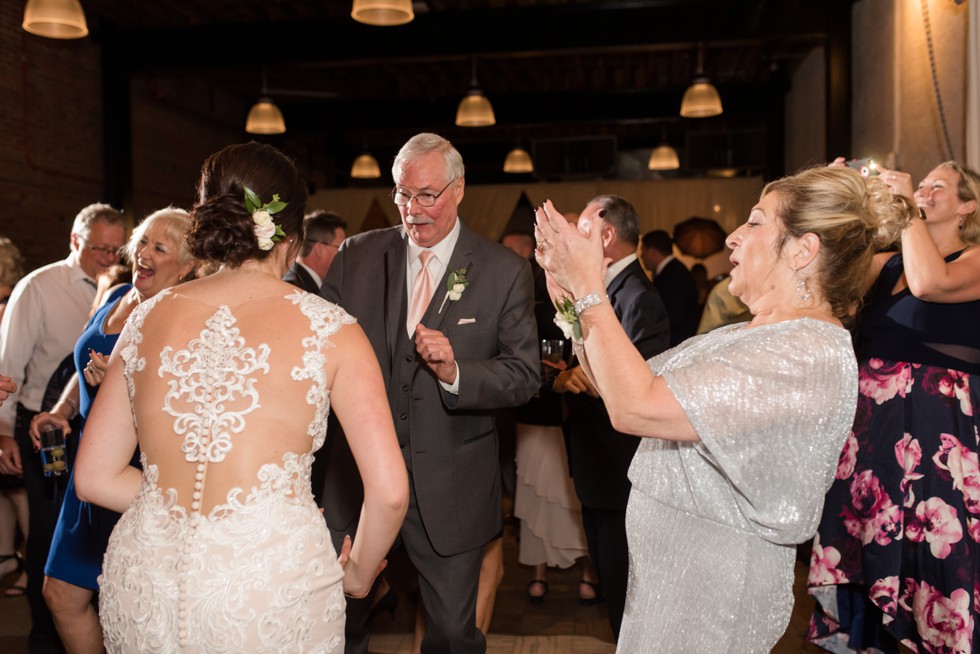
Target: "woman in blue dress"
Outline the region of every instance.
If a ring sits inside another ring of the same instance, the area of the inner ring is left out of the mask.
[[[980,583],[980,328],[980,175],[952,161],[932,169],[913,194],[910,175],[882,169],[882,177],[896,194],[912,197],[922,212],[901,233],[901,251],[876,255],[876,280],[858,320],[859,396],[857,416],[842,453],[813,548],[808,589],[817,601],[809,639],[830,652],[899,652],[901,645],[914,651],[948,654],[980,651],[980,625],[977,620]]]
[[[133,283],[110,288],[105,301],[92,317],[76,344],[74,358],[77,371],[50,412],[39,413],[32,422],[31,434],[37,445],[40,425],[51,422],[70,433],[69,421],[77,413],[81,415],[82,429],[105,369],[107,360],[129,315],[137,305],[161,291],[185,280],[192,274],[196,263],[188,250],[186,236],[191,224],[189,214],[181,209],[167,208],[151,214],[134,231],[124,250],[133,267]],[[54,534],[45,570],[44,597],[52,613],[61,639],[70,652],[103,652],[103,642],[99,619],[92,602],[109,536],[119,517],[117,513],[80,501],[75,492],[72,474]],[[138,452],[133,460],[138,464]]]

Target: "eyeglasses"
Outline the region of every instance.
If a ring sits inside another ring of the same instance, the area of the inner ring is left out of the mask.
[[[303,239],[307,242],[312,243],[318,243],[332,248],[339,249],[340,246],[329,243],[315,239]]]
[[[391,196],[395,204],[399,206],[408,206],[410,202],[414,199],[419,206],[424,207],[433,207],[437,200],[458,178],[453,178],[442,190],[435,194],[429,193],[421,193],[413,195],[400,190],[396,186],[391,192]]]
[[[120,254],[121,247],[99,246],[94,245],[84,237],[76,234],[77,238],[84,243],[85,243],[88,249],[99,255],[113,255],[118,257]]]

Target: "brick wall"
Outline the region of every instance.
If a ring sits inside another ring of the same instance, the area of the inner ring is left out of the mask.
[[[103,52],[96,30],[86,39],[65,41],[45,39],[22,31],[22,0],[0,3],[0,125],[5,130],[0,139],[0,234],[10,237],[25,255],[29,270],[66,256],[71,225],[79,209],[92,202],[108,200],[105,165],[120,153],[104,153],[102,69]],[[126,191],[127,206],[123,207],[132,225],[157,208],[173,205],[189,209],[194,201],[197,177],[204,158],[222,147],[254,138],[244,132],[244,121],[252,98],[222,94],[193,79],[144,77],[130,81],[132,145],[131,189]],[[314,155],[307,145],[285,136],[263,138],[293,156],[303,174]]]

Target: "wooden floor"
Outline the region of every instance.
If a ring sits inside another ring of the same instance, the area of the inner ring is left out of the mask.
[[[532,576],[531,569],[517,564],[516,526],[508,526],[504,535],[505,575],[497,596],[496,607],[488,639],[488,652],[494,654],[613,654],[615,647],[602,605],[581,607],[577,599],[579,569],[549,571],[550,592],[542,605],[531,605],[526,596],[527,585]],[[388,575],[400,599],[393,614],[381,613],[373,621],[370,649],[373,654],[404,654],[410,653],[415,610],[412,574],[406,561],[397,555],[392,557]],[[25,598],[6,598],[0,595],[0,652],[7,654],[26,654],[30,616]],[[806,571],[803,565],[797,564],[795,589],[796,603],[788,631],[772,651],[777,654],[818,653],[822,650],[803,643],[812,603],[804,590]],[[3,588],[13,580],[3,580]]]

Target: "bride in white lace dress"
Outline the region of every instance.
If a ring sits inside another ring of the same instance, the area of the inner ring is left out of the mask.
[[[407,503],[407,477],[393,429],[378,364],[361,330],[344,310],[279,280],[301,244],[305,187],[291,163],[271,146],[252,143],[225,148],[205,161],[189,244],[195,257],[220,264],[218,273],[159,294],[136,309],[122,332],[88,422],[86,438],[77,458],[76,481],[79,497],[124,513],[111,537],[101,579],[100,616],[109,652],[343,652],[344,593],[359,597],[367,594],[402,521]],[[331,405],[343,424],[366,489],[363,512],[352,549],[346,544],[338,558],[309,486],[313,454],[322,444]],[[137,441],[142,451],[143,473],[127,464]]]

